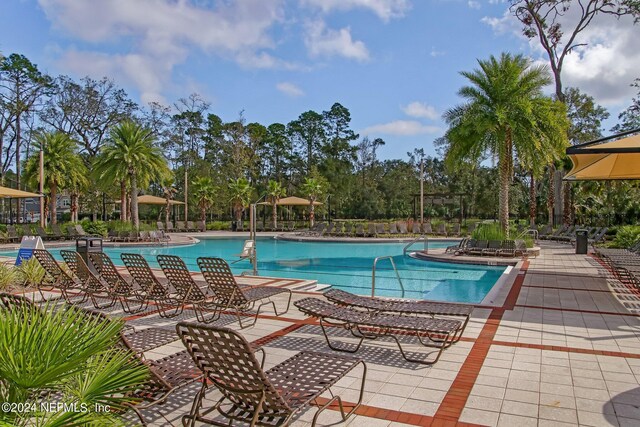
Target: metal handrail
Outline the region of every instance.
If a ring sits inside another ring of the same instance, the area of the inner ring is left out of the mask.
[[[372,281],[371,296],[374,297],[375,295],[375,288],[376,266],[379,260],[389,259],[394,270],[397,278],[400,285],[401,291],[401,297],[404,298],[405,294],[405,289],[394,261],[392,256],[381,256],[375,258],[372,269]]]
[[[525,230],[517,237],[519,238],[523,237],[523,236],[531,234],[533,237],[535,242],[536,241],[537,241],[539,236],[538,235],[538,231],[534,229],[527,229],[529,230]]]
[[[424,248],[425,253],[428,253],[428,237],[424,235],[423,235],[416,238],[404,246],[403,251],[403,255],[407,256],[406,255],[408,248],[409,248],[414,244],[420,241],[425,241]]]

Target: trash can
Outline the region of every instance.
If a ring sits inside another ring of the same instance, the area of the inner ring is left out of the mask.
[[[583,229],[579,229],[575,231],[576,235],[576,249],[575,254],[588,254],[588,230]]]
[[[237,223],[236,221],[232,221],[231,224],[231,231],[233,232],[237,231]]]
[[[100,237],[81,237],[76,239],[76,252],[78,252],[85,262],[89,267],[92,272],[97,273],[89,260],[89,253],[99,253],[103,252],[103,239]]]

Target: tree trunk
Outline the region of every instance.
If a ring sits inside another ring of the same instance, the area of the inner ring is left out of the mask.
[[[555,195],[555,166],[553,163],[548,166],[549,172],[549,179],[547,205],[549,221],[549,224],[553,226],[554,225],[554,217]]]
[[[167,199],[165,207],[165,229],[169,229],[168,224],[169,226],[170,218],[170,201],[171,200]]]
[[[134,230],[139,230],[139,225],[138,205],[137,194],[138,189],[137,186],[137,178],[134,172],[130,174],[131,184],[131,211],[132,225]]]
[[[50,187],[50,198],[51,198],[50,202],[51,222],[53,224],[57,224],[57,205],[56,201],[57,197],[57,185],[53,183]]]
[[[206,206],[202,206],[201,209],[201,221],[205,222],[206,224]]]
[[[77,210],[78,210],[77,202],[78,196],[77,194],[72,194],[70,195],[71,201],[71,208],[70,206],[71,214],[71,221],[73,222],[77,222],[78,220]]]
[[[508,236],[509,226],[509,191],[510,177],[509,172],[510,168],[507,156],[503,156],[505,157],[499,160],[499,221],[501,230]]]
[[[530,173],[530,181],[529,196],[530,198],[529,203],[529,207],[530,227],[533,228],[535,227],[536,215],[537,217],[536,189],[535,185],[536,185],[534,176],[532,170]]]
[[[572,221],[572,214],[571,185],[569,182],[563,182],[563,225],[570,225]]]
[[[274,230],[277,229],[277,200],[273,200],[272,216],[273,222],[273,226]]]
[[[21,166],[20,162],[21,130],[21,114],[19,110],[16,114],[16,123],[15,127],[16,137],[16,150],[15,154],[16,164],[16,188],[20,191],[20,182]],[[20,222],[21,214],[21,203],[22,199],[16,199],[16,205],[17,221]]]
[[[127,219],[127,205],[126,182],[127,181],[123,180],[120,182],[121,196],[121,213],[120,217],[121,221],[125,222]]]
[[[310,223],[310,227],[313,227],[314,225],[314,217],[315,213],[314,211],[315,207],[313,202],[315,201],[313,200],[311,200],[310,206],[309,219]]]

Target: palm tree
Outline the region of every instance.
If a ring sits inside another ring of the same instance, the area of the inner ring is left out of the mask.
[[[170,212],[171,202],[177,194],[177,190],[174,185],[175,183],[175,177],[171,174],[166,176],[160,181],[160,185],[162,189],[163,195],[166,201],[164,209],[165,217],[165,225],[166,229],[169,229],[168,225],[170,220]],[[158,220],[161,219],[159,215]]]
[[[204,223],[206,220],[206,211],[211,207],[215,200],[216,194],[216,187],[214,184],[212,179],[208,177],[197,177],[192,183],[192,193],[197,202],[197,204],[201,212],[201,219]]]
[[[35,306],[0,311],[0,367],[3,402],[39,405],[41,401],[57,401],[80,407],[86,404],[86,411],[49,411],[19,412],[0,411],[0,425],[28,425],[51,426],[76,425],[125,425],[119,414],[127,409],[125,405],[136,401],[130,395],[142,385],[148,376],[148,369],[143,365],[134,361],[129,352],[114,346],[125,322],[88,316],[74,306],[60,311],[48,306],[42,310]],[[113,411],[100,413],[95,410],[96,404],[108,405]]]
[[[309,215],[310,227],[313,227],[314,223],[315,207],[315,203],[324,193],[326,189],[326,183],[323,179],[319,178],[311,177],[307,177],[304,182],[302,186],[302,191],[308,198],[310,202],[310,208]]]
[[[547,162],[559,158],[567,144],[567,134],[568,122],[564,105],[543,95],[542,88],[552,82],[546,66],[534,66],[523,56],[503,53],[499,59],[492,56],[487,61],[479,60],[480,69],[460,73],[472,83],[460,89],[458,93],[466,102],[447,111],[444,116],[450,127],[446,135],[450,145],[445,161],[450,165],[463,161],[469,156],[488,151],[498,159],[499,179],[499,218],[501,229],[507,235],[509,216],[509,187],[512,179],[514,157],[527,160],[534,159],[536,163]]]
[[[272,205],[272,209],[273,227],[275,230],[277,227],[277,204],[280,199],[286,195],[286,189],[278,182],[273,180],[269,180],[267,190],[267,194],[269,201]]]
[[[132,225],[136,230],[139,226],[138,205],[137,201],[138,191],[141,186],[146,186],[151,180],[160,179],[170,173],[166,160],[160,148],[154,145],[155,138],[151,130],[135,122],[126,120],[111,130],[109,142],[105,145],[101,151],[95,166],[96,173],[103,179],[109,179],[113,182],[119,181],[121,186],[121,203],[122,211],[126,213],[126,185],[128,181],[131,197],[131,213]]]
[[[237,222],[240,223],[242,219],[242,214],[246,206],[250,203],[253,190],[246,178],[242,177],[231,181],[229,184],[229,189],[232,195],[231,199]]]
[[[50,210],[52,223],[57,224],[57,195],[59,191],[67,188],[71,189],[88,185],[87,176],[88,172],[81,158],[76,152],[76,142],[63,132],[45,132],[36,134],[36,149],[28,159],[25,168],[25,176],[30,185],[37,186],[39,182],[39,149],[43,149],[44,171],[44,184],[49,190]]]

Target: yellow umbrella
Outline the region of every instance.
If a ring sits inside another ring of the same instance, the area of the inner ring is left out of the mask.
[[[142,195],[137,198],[138,204],[164,205],[166,205],[166,200],[165,198],[149,195]],[[170,200],[169,205],[184,205],[184,202],[174,200]],[[119,199],[116,203],[120,203]]]
[[[277,203],[278,206],[310,206],[310,200],[294,196],[289,196],[291,197],[287,197],[279,199]],[[257,204],[266,205],[273,205],[269,202],[262,202]],[[322,205],[322,202],[314,201],[314,206]]]
[[[44,196],[38,194],[5,187],[0,186],[0,197],[5,198],[30,198],[35,197],[39,198]]]
[[[570,157],[573,163],[573,169],[566,175],[565,180],[625,180],[640,179],[640,134],[631,135],[640,132],[640,128],[636,130],[631,131],[568,148],[566,152]]]

